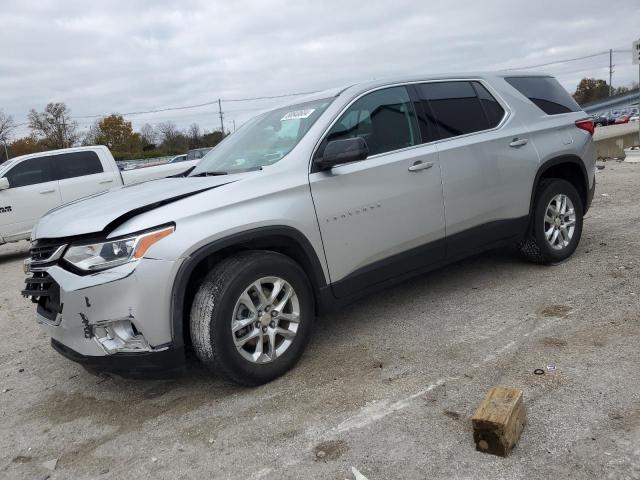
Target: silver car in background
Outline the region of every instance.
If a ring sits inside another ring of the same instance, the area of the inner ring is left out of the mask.
[[[149,375],[159,370],[184,369],[186,352],[191,349],[203,364],[233,381],[250,386],[268,382],[290,369],[305,350],[317,312],[339,308],[355,299],[431,269],[501,245],[517,243],[526,258],[549,266],[570,258],[580,241],[583,219],[595,191],[593,123],[552,76],[509,72],[380,80],[321,92],[254,118],[208,153],[189,175],[158,180],[105,193],[56,209],[45,216],[33,231],[31,257],[24,266],[31,275],[23,292],[37,305],[37,318],[58,352],[90,368],[131,375]]]

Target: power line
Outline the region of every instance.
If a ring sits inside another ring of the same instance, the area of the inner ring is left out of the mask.
[[[548,66],[561,63],[566,63],[574,61],[586,59],[600,56],[609,53],[609,51],[605,51],[589,55],[567,59],[554,61],[541,64],[518,67],[514,67],[505,69],[504,70],[508,71],[537,68]]]
[[[198,108],[215,105],[221,102],[239,102],[263,100],[275,99],[305,95],[319,92],[317,91],[307,91],[268,96],[255,97],[231,99],[219,99],[208,102],[197,104],[181,106],[160,108],[142,111],[125,112],[119,115],[125,116],[129,116],[173,111]],[[105,114],[96,114],[94,115],[85,115],[75,116],[72,118],[81,119],[101,118],[107,115]]]
[[[276,99],[294,96],[308,95],[310,94],[317,93],[321,90],[317,90],[313,91],[301,92],[285,94],[269,96],[255,97],[251,98],[229,99],[222,99],[223,102],[239,102],[260,100],[271,99]]]
[[[628,53],[632,51],[629,49],[619,49],[617,50],[613,49],[579,57],[577,57],[566,59],[549,62],[541,64],[525,66],[508,68],[504,69],[506,71],[520,70],[536,68],[548,66],[557,64],[562,63],[566,63],[597,57],[604,55],[609,55],[611,51],[611,53]]]

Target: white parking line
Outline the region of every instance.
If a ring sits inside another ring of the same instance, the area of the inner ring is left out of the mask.
[[[346,419],[333,429],[331,433],[342,433],[354,429],[362,428],[395,412],[408,407],[415,398],[417,398],[442,385],[447,381],[453,381],[460,377],[452,377],[450,378],[443,378],[432,384],[426,388],[403,399],[390,403],[389,399],[378,401],[365,406],[355,415]]]

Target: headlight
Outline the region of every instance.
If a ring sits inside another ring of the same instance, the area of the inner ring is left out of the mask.
[[[140,259],[152,245],[175,231],[175,227],[172,226],[119,239],[96,243],[71,245],[63,256],[64,260],[80,270],[89,272],[107,269]]]

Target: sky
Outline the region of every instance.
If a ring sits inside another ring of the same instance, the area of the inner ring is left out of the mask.
[[[261,110],[280,103],[283,99],[235,102],[229,100],[318,90],[401,74],[456,72],[524,67],[595,54],[615,48],[613,86],[628,85],[638,78],[638,67],[631,65],[631,42],[640,36],[640,0],[484,0],[480,1],[400,0],[315,0],[236,0],[223,2],[215,0],[113,0],[94,2],[83,0],[3,0],[0,9],[0,108],[19,124],[25,122],[29,109],[42,110],[48,102],[66,102],[83,133],[95,120],[86,116],[141,111],[214,102],[221,97],[226,129],[231,130]],[[196,121],[205,131],[221,128],[217,104],[186,110],[127,116],[135,128],[172,119],[181,129]],[[609,54],[533,69],[554,74],[571,93],[583,76],[608,79]],[[14,136],[26,135],[29,129],[24,125],[15,129]]]

